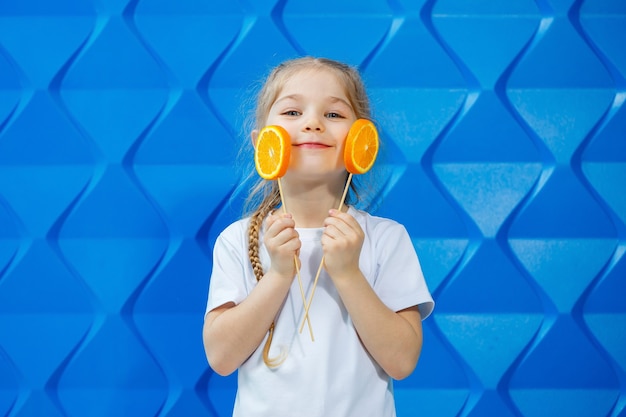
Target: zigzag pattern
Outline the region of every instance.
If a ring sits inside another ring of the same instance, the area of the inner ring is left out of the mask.
[[[469,2],[461,0],[361,0],[298,2],[291,0],[215,0],[210,2],[149,0],[47,1],[5,1],[0,7],[0,416],[230,416],[236,380],[215,376],[207,366],[200,338],[214,238],[240,211],[240,178],[232,166],[244,132],[251,84],[283,59],[306,54],[340,59],[360,67],[369,86],[384,147],[377,170],[384,183],[377,200],[377,213],[402,221],[412,235],[437,305],[434,316],[425,322],[425,347],[415,374],[396,384],[399,416],[626,416],[626,3],[618,0],[530,0]]]

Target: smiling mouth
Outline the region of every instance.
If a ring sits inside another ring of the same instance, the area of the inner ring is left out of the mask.
[[[300,148],[315,149],[320,149],[329,148],[330,146],[321,143],[307,142],[305,143],[301,143],[293,146],[295,146]]]

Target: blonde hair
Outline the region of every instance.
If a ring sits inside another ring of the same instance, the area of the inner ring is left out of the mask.
[[[257,96],[253,130],[264,127],[271,107],[277,98],[286,82],[295,74],[305,70],[320,70],[329,71],[334,74],[344,87],[346,96],[357,118],[371,119],[369,99],[362,79],[357,69],[343,63],[334,60],[323,58],[304,57],[286,61],[280,64],[270,72]],[[250,214],[248,254],[257,281],[263,277],[264,273],[259,256],[259,236],[263,221],[269,213],[280,205],[280,195],[276,181],[270,181],[259,179],[253,186],[245,203],[245,212]],[[268,367],[277,367],[285,360],[284,355],[271,359],[269,353],[275,323],[271,324],[263,352],[263,359]],[[358,194],[352,181],[352,194],[358,200]]]

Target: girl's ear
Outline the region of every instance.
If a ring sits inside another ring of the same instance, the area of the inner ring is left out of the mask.
[[[251,133],[251,139],[253,147],[257,148],[256,147],[256,144],[258,136],[259,131],[258,129],[254,129]]]

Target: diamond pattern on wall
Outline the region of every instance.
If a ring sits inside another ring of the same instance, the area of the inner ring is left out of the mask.
[[[414,374],[395,384],[398,416],[626,416],[626,192],[626,2],[614,0],[529,0],[468,2],[464,0],[379,0],[305,3],[292,0],[211,1],[119,0],[27,0],[0,5],[0,416],[229,416],[236,391],[236,375],[221,377],[209,370],[202,347],[201,330],[212,260],[212,245],[219,231],[239,216],[245,189],[237,188],[251,159],[237,160],[241,142],[248,141],[251,95],[270,68],[286,58],[308,54],[339,59],[360,67],[368,85],[382,140],[381,154],[371,175],[380,189],[373,199],[374,212],[401,221],[409,230],[438,307],[424,325],[424,349]]]

